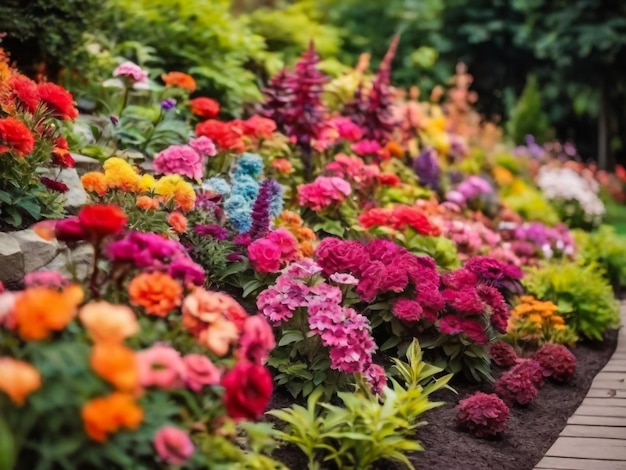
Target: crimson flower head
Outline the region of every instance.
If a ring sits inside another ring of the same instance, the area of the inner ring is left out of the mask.
[[[82,208],[78,215],[78,218],[85,231],[90,235],[97,239],[103,238],[107,236],[119,234],[124,228],[127,222],[127,217],[119,207],[114,205],[90,205]]]
[[[17,74],[10,77],[8,81],[10,92],[17,105],[23,106],[28,112],[33,113],[37,110],[40,100],[38,88],[36,83],[25,76],[20,74]]]
[[[60,181],[54,180],[48,177],[40,177],[41,183],[48,189],[52,191],[62,193],[66,193],[70,188],[64,183]]]
[[[57,240],[67,243],[73,243],[84,240],[89,236],[77,217],[69,218],[57,221],[54,227],[54,234]]]
[[[219,103],[215,100],[207,97],[199,97],[191,100],[190,105],[191,112],[197,117],[203,119],[208,119],[216,117],[219,113],[220,109]]]
[[[8,117],[0,120],[0,153],[11,152],[20,157],[24,157],[33,151],[35,142],[33,135],[27,126],[21,121],[12,117]]]
[[[235,367],[225,374],[222,380],[222,385],[224,388],[224,405],[229,416],[234,419],[242,419],[255,420],[264,412],[268,404],[273,388],[273,382],[270,374],[267,369],[260,365],[244,360],[240,360]]]
[[[69,92],[59,85],[51,83],[42,83],[38,85],[38,89],[41,100],[55,117],[65,120],[75,120],[78,116],[78,111],[74,106],[73,96]]]

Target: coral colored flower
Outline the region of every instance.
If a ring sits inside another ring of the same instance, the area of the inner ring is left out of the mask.
[[[168,464],[178,466],[182,465],[193,455],[195,448],[190,438],[187,433],[173,426],[164,426],[159,429],[155,435],[153,444],[160,458]]]
[[[183,291],[181,285],[167,274],[159,272],[154,272],[150,273],[142,273],[133,278],[128,288],[130,299],[133,305],[143,307],[147,313],[155,316],[164,317],[181,304],[181,298]]]
[[[105,196],[107,193],[109,188],[109,184],[105,174],[100,172],[86,172],[81,178],[81,182],[84,189],[88,192],[93,192],[97,194],[101,197]]]
[[[13,117],[8,117],[0,120],[0,153],[12,151],[19,157],[23,157],[31,153],[34,149],[35,141],[33,135],[27,126],[21,121]]]
[[[191,112],[196,116],[202,119],[208,119],[216,117],[219,113],[220,109],[219,103],[215,100],[205,97],[200,97],[190,100],[190,106]]]
[[[122,209],[114,205],[105,205],[97,204],[83,207],[78,214],[78,218],[85,231],[95,238],[100,239],[109,236],[119,234],[124,228],[128,220]]]
[[[188,388],[195,392],[200,392],[204,386],[215,385],[220,384],[221,374],[219,368],[212,363],[210,359],[205,356],[198,354],[188,354],[183,359],[186,374],[185,377],[185,383]]]
[[[267,360],[271,351],[275,346],[275,338],[271,327],[267,322],[264,317],[260,315],[248,317],[244,323],[243,330],[240,340],[240,348],[237,355],[241,358],[257,364],[264,364]]]
[[[137,198],[136,205],[137,207],[143,210],[155,210],[159,208],[159,202],[156,198],[152,198],[148,196],[140,196]]]
[[[78,111],[75,107],[73,97],[67,90],[57,84],[49,83],[42,83],[38,85],[38,90],[41,100],[52,114],[54,117],[65,120],[75,120],[78,116]]]
[[[169,214],[167,220],[169,225],[178,233],[186,233],[188,225],[187,218],[181,213],[176,211]]]
[[[202,178],[205,164],[205,158],[193,148],[188,145],[171,145],[156,155],[153,162],[154,171],[158,174],[178,174],[193,179],[199,180]]]
[[[69,187],[64,183],[60,181],[54,180],[48,177],[40,177],[40,181],[47,189],[51,191],[56,192],[63,194],[69,191]]]
[[[294,170],[293,166],[289,160],[285,158],[277,158],[272,160],[270,164],[272,168],[273,168],[280,174],[286,175],[291,174]]]
[[[89,401],[82,407],[81,414],[86,432],[89,437],[94,440],[101,443],[106,442],[108,435],[117,432],[123,428],[131,430],[136,430],[144,420],[144,414],[142,408],[136,403],[132,395],[119,392],[115,392],[107,396],[96,398]]]
[[[27,288],[40,286],[60,289],[70,284],[70,280],[58,271],[36,271],[27,274],[24,278],[24,283]]]
[[[241,127],[244,135],[261,139],[269,139],[277,128],[276,124],[273,120],[256,115],[244,121],[241,121]]]
[[[81,308],[79,314],[79,319],[85,327],[93,341],[97,343],[117,344],[134,335],[139,332],[139,325],[133,311],[128,307],[124,305],[115,305],[105,301],[92,301]]]
[[[190,92],[195,91],[197,86],[195,79],[191,75],[181,72],[174,71],[166,74],[162,74],[161,77],[163,81],[167,87],[176,87],[184,89]]]
[[[0,357],[0,390],[8,395],[13,403],[19,405],[23,405],[28,395],[37,390],[41,387],[41,376],[38,370],[29,364],[25,362],[6,357]]]
[[[120,391],[130,392],[136,389],[139,384],[139,369],[136,355],[133,350],[120,344],[106,343],[96,343],[92,350],[90,358],[90,364],[92,368],[98,375],[118,389]]]
[[[380,208],[373,208],[364,213],[359,216],[359,223],[366,229],[370,229],[374,227],[385,226],[389,223],[390,219],[390,213],[386,209]]]
[[[81,287],[77,285],[72,285],[60,290],[44,287],[37,287],[26,290],[18,294],[15,304],[14,314],[19,336],[26,341],[46,339],[52,331],[62,331],[75,316],[77,307],[83,299],[83,292]]]
[[[223,377],[222,382],[224,389],[224,405],[229,416],[234,419],[246,419],[253,420],[258,418],[265,410],[269,401],[273,388],[273,384],[271,376],[267,370],[262,366],[244,361],[241,361]]]
[[[137,353],[137,361],[139,369],[139,374],[140,382],[143,387],[157,387],[163,389],[171,389],[182,388],[186,377],[186,371],[184,362],[179,352],[175,349],[169,346],[162,344],[156,344],[151,347]]]
[[[17,74],[10,77],[8,81],[8,86],[10,87],[11,95],[16,102],[24,106],[28,112],[35,113],[40,103],[39,91],[36,83],[25,76],[20,74]]]
[[[148,76],[148,72],[143,69],[138,65],[130,61],[125,61],[116,68],[113,72],[113,76],[117,77],[121,77],[126,79],[134,83],[146,83]]]
[[[224,122],[216,120],[208,120],[198,124],[196,127],[196,134],[198,137],[205,136],[211,139],[217,146],[221,150],[226,150],[236,152],[244,152],[245,146],[242,137],[242,132],[236,125],[231,122]]]

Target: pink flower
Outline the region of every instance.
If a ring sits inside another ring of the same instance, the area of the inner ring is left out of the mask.
[[[371,364],[366,371],[365,369],[364,375],[371,387],[373,392],[380,395],[387,384],[387,377],[385,371],[383,367],[377,364]]]
[[[159,457],[169,464],[174,465],[182,465],[193,455],[195,448],[188,434],[178,428],[171,426],[164,426],[159,429],[156,434],[153,443]]]
[[[178,351],[169,346],[162,344],[156,344],[151,347],[137,353],[137,359],[139,363],[140,382],[143,387],[149,387],[154,386],[165,389],[173,389],[182,387],[186,377],[185,364]]]
[[[338,133],[341,138],[352,142],[357,141],[361,139],[363,135],[363,130],[348,117],[337,117],[329,121],[329,125],[335,129],[336,129]]]
[[[271,240],[265,238],[264,238],[253,241],[248,247],[248,256],[255,270],[261,273],[268,273],[280,271],[280,263],[282,255],[280,246]]]
[[[414,322],[420,320],[423,313],[423,309],[417,301],[403,298],[398,300],[394,303],[392,311],[395,316],[402,320],[409,322]]]
[[[135,63],[128,61],[121,63],[114,71],[113,74],[116,77],[122,77],[130,80],[136,83],[146,83],[148,76],[148,72],[143,69]]]
[[[450,335],[458,334],[462,332],[462,326],[461,319],[455,315],[445,315],[439,319],[439,329],[442,333]]]
[[[335,202],[342,202],[345,198],[351,194],[352,190],[350,184],[340,177],[331,177],[319,176],[311,183],[298,186],[298,200],[301,205],[309,207],[316,211],[322,210],[328,207]]]
[[[243,359],[245,358],[251,362],[262,365],[267,361],[270,352],[275,346],[275,341],[272,329],[265,319],[259,315],[248,317],[245,322],[242,335],[240,339],[240,348],[238,352],[238,356]]]
[[[154,158],[153,165],[155,173],[166,174],[178,174],[193,179],[199,180],[202,178],[206,161],[195,149],[187,145],[173,145],[158,153]]]
[[[342,273],[335,273],[330,276],[330,280],[338,284],[347,285],[358,285],[359,281],[358,279],[350,274]]]
[[[362,140],[352,145],[351,144],[351,148],[357,155],[362,156],[371,155],[375,155],[382,149],[381,145],[377,142],[372,140]]]
[[[297,240],[291,232],[284,228],[279,228],[276,230],[271,232],[267,237],[267,239],[273,242],[280,248],[281,254],[281,261],[284,263],[298,259],[298,252],[299,246]]]
[[[70,283],[69,279],[58,271],[36,271],[26,274],[24,280],[25,286],[28,288],[38,286],[43,286],[55,288],[62,288]]]
[[[216,385],[220,383],[221,377],[220,370],[205,356],[198,354],[188,354],[183,359],[186,370],[185,382],[188,388],[196,392],[200,392],[204,386],[211,385]]]
[[[201,136],[195,139],[191,139],[188,145],[201,155],[206,156],[214,156],[218,153],[215,145],[213,141],[209,138],[205,136]]]

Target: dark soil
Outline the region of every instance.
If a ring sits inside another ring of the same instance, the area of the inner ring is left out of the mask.
[[[425,452],[410,454],[409,459],[416,468],[439,468],[447,470],[530,470],[541,459],[557,438],[567,421],[583,400],[595,376],[609,360],[617,345],[617,331],[609,331],[603,342],[582,342],[572,349],[577,358],[576,376],[570,384],[558,385],[548,380],[535,400],[526,407],[513,407],[507,429],[499,438],[490,440],[477,439],[455,427],[455,407],[459,400],[478,390],[490,392],[490,386],[471,384],[461,379],[451,384],[458,394],[445,390],[431,396],[434,401],[445,401],[446,405],[430,411],[423,416],[429,424],[419,429],[417,437],[425,447]],[[300,451],[294,448],[281,448],[274,455],[291,469],[306,469],[306,460]],[[288,394],[278,391],[270,404],[270,409],[290,406],[294,402]],[[404,466],[385,461],[377,467],[382,470],[401,470]],[[502,371],[496,371],[497,376]]]

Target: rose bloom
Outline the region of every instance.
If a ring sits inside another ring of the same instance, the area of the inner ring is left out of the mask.
[[[73,96],[69,92],[59,85],[52,83],[40,83],[38,86],[38,90],[41,100],[54,117],[65,120],[75,120],[78,116],[78,111],[74,106]]]
[[[120,391],[130,392],[135,390],[139,384],[139,369],[137,360],[134,350],[120,344],[108,344],[102,343],[97,344],[93,347],[90,359],[90,364],[93,370],[101,377],[110,383]]]
[[[86,432],[89,437],[98,442],[105,443],[109,433],[114,433],[118,431],[122,428],[133,430],[137,429],[143,421],[144,415],[142,408],[137,405],[132,395],[119,392],[115,392],[107,396],[96,398],[89,401],[82,407],[81,414]]]
[[[242,419],[255,420],[264,412],[268,404],[273,388],[273,382],[270,374],[263,366],[245,361],[241,361],[223,377],[222,382],[224,389],[224,405],[229,416],[235,420]]]
[[[179,466],[184,464],[193,454],[195,449],[193,444],[187,433],[173,426],[164,426],[157,431],[154,440],[154,446],[160,458],[164,460],[167,464]]]
[[[162,74],[161,77],[167,87],[176,87],[184,89],[191,92],[195,91],[197,86],[196,82],[194,78],[188,74],[181,72],[174,71],[166,74]]]
[[[190,106],[191,112],[196,116],[203,119],[208,119],[216,117],[219,113],[220,109],[219,103],[215,100],[205,97],[200,97],[190,100]]]
[[[195,392],[200,392],[204,386],[212,385],[216,385],[220,383],[221,373],[218,367],[213,364],[210,359],[205,356],[198,354],[188,354],[183,359],[186,371],[185,382],[188,388]]]
[[[273,160],[270,165],[280,174],[286,175],[291,174],[294,170],[293,166],[289,160],[285,158],[277,158]]]
[[[183,291],[181,285],[167,274],[159,272],[153,272],[151,273],[142,273],[133,278],[128,288],[131,303],[136,306],[140,306],[144,308],[147,313],[155,316],[164,317],[181,304],[181,298]]]
[[[139,325],[133,311],[128,307],[124,305],[116,305],[103,301],[92,301],[81,308],[79,314],[79,318],[89,333],[90,337],[97,343],[117,344],[139,332]]]
[[[173,228],[175,232],[179,233],[186,233],[188,224],[186,217],[181,213],[176,211],[169,214],[167,220],[169,225]]]
[[[59,331],[65,328],[75,316],[77,307],[83,299],[83,292],[81,286],[73,285],[65,288],[61,291],[45,287],[39,287],[28,289],[18,294],[15,304],[14,314],[18,332],[21,338],[27,341],[46,339],[52,331]]]
[[[137,353],[137,360],[139,371],[140,382],[143,387],[157,387],[163,389],[171,389],[182,388],[186,375],[186,371],[185,364],[179,352],[172,347],[162,344],[156,344],[151,347]]]
[[[269,273],[276,272],[280,270],[282,254],[279,246],[271,240],[265,238],[264,238],[253,241],[248,247],[248,256],[255,270],[261,273]]]
[[[37,369],[25,362],[6,357],[0,357],[0,390],[7,394],[13,403],[19,405],[23,405],[28,395],[37,390],[41,387],[41,376]]]
[[[35,141],[33,135],[27,126],[21,121],[12,117],[8,117],[0,120],[0,153],[12,151],[17,157],[24,157],[34,151]]]
[[[103,238],[107,236],[119,234],[124,228],[128,220],[122,209],[114,205],[102,205],[98,204],[83,207],[78,214],[78,219],[87,232],[97,239]]]

